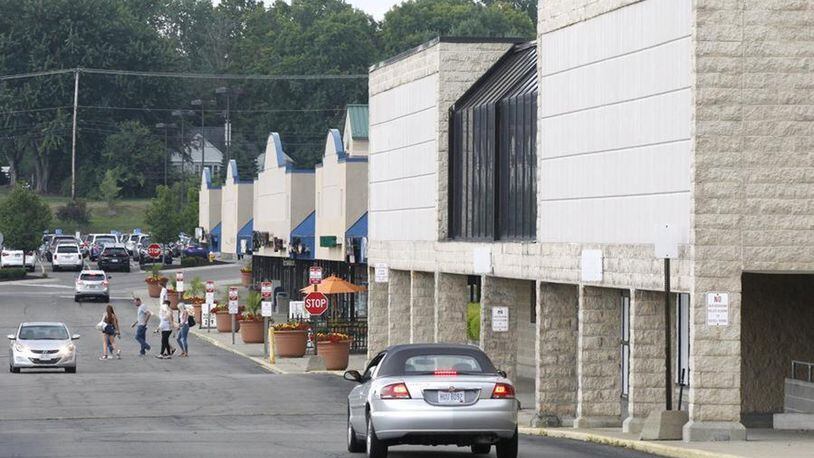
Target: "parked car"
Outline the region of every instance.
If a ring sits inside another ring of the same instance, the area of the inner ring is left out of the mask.
[[[53,255],[57,246],[64,243],[68,243],[72,244],[79,243],[75,236],[71,235],[53,235],[50,240],[50,241],[46,255],[46,260],[52,263]]]
[[[172,251],[164,244],[159,244],[161,252],[160,256],[156,257],[151,256],[148,252],[148,248],[152,243],[148,236],[140,242],[138,253],[139,264],[142,269],[147,264],[161,263],[167,265],[171,265],[173,261]]]
[[[182,256],[189,257],[198,257],[206,259],[208,256],[208,250],[202,246],[190,243],[182,251]]]
[[[401,444],[469,446],[474,454],[488,454],[495,444],[498,458],[515,458],[518,453],[517,419],[519,407],[514,386],[505,373],[496,369],[486,354],[476,346],[443,344],[409,344],[389,347],[371,360],[363,375],[356,371],[345,372],[345,379],[360,383],[348,395],[347,446],[350,453],[367,451],[369,458],[387,457],[388,447]]]
[[[60,322],[32,322],[20,324],[16,333],[7,336],[10,341],[9,356],[9,370],[13,373],[19,373],[22,368],[64,368],[66,373],[75,373],[77,366],[76,347],[73,342],[81,337],[77,334],[71,335],[66,325]]]
[[[36,259],[36,255],[34,251],[32,251],[25,253],[25,261],[23,259],[23,250],[16,250],[5,247],[0,248],[0,268],[13,267],[23,267],[23,263],[24,261],[26,270],[30,272],[34,271]]]
[[[130,234],[125,242],[125,246],[128,252],[132,256],[136,256],[139,244],[145,239],[149,239],[149,234]]]
[[[53,255],[52,262],[52,267],[54,271],[59,271],[65,269],[70,269],[80,271],[82,270],[84,261],[78,244],[74,243],[62,243],[57,246]]]
[[[125,272],[130,272],[130,256],[127,251],[124,244],[119,243],[115,244],[106,244],[103,248],[97,258],[97,265],[100,270],[108,271],[115,270],[121,270]]]
[[[103,248],[107,244],[114,244],[118,243],[118,238],[112,234],[91,234],[87,242],[88,256],[91,261],[96,261]]]
[[[80,302],[85,298],[101,299],[105,302],[110,301],[109,286],[109,280],[111,277],[107,276],[105,272],[100,270],[82,270],[76,279],[75,288],[75,302]]]

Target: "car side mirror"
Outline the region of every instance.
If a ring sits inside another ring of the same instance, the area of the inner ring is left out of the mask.
[[[502,370],[498,370],[497,372],[500,376],[504,378],[508,378],[506,372]]]
[[[349,370],[344,373],[343,377],[345,380],[352,381],[359,383],[362,383],[362,377],[360,373],[358,371],[354,370]]]
[[[71,340],[78,340],[80,339],[80,335],[78,334],[74,334],[71,336]]]
[[[108,281],[110,279],[112,279],[112,277],[113,276],[109,275],[107,277]]]
[[[14,334],[11,334],[7,335],[7,337],[9,340],[16,340],[16,336]]]

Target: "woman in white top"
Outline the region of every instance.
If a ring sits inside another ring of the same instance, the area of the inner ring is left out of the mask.
[[[161,306],[159,314],[159,329],[161,333],[161,353],[155,357],[162,359],[169,359],[174,351],[170,346],[169,341],[173,325],[173,317],[169,305],[169,301],[165,301]]]
[[[178,331],[176,339],[181,350],[180,357],[188,357],[188,344],[189,322],[189,311],[186,305],[182,301],[178,305],[179,310],[178,319],[178,323],[176,327]]]

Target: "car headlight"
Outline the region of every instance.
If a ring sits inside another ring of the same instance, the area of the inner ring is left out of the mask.
[[[71,343],[66,345],[60,349],[60,354],[66,355],[74,352],[76,347],[73,343]]]
[[[24,353],[28,351],[28,349],[25,345],[18,343],[16,343],[14,347],[16,352],[22,352]]]

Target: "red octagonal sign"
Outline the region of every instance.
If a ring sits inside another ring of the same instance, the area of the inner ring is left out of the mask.
[[[305,297],[304,302],[304,307],[309,314],[317,316],[321,315],[327,310],[328,306],[328,299],[323,293],[319,292],[311,292]]]
[[[148,256],[152,258],[158,258],[161,254],[161,247],[159,244],[153,243],[148,246],[147,251]]]

